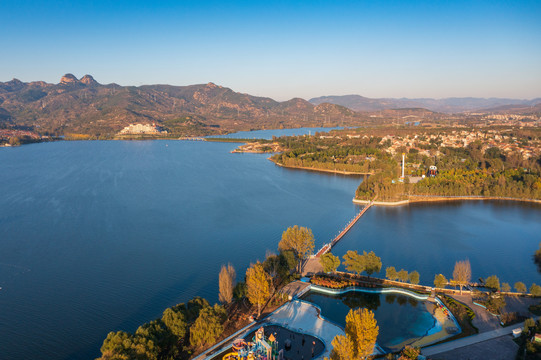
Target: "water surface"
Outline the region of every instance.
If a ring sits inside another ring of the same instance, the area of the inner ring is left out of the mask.
[[[328,241],[360,209],[350,202],[361,178],[287,169],[276,166],[260,154],[230,154],[237,144],[164,140],[160,141],[100,141],[47,143],[0,149],[0,335],[1,358],[10,359],[89,359],[99,355],[99,347],[109,331],[133,331],[141,324],[160,316],[165,308],[199,295],[217,302],[219,268],[229,261],[235,266],[241,279],[248,264],[264,257],[267,250],[275,250],[282,232],[289,226],[297,224],[311,228],[316,238],[316,249]],[[471,202],[461,203],[420,205],[398,208],[372,208],[340,242],[334,252],[341,256],[348,249],[373,250],[382,258],[384,265],[420,271],[422,283],[431,284],[436,271],[451,275],[454,262],[469,256],[475,276],[497,274],[505,281],[541,282],[531,257],[541,240],[541,207],[517,203]]]
[[[320,307],[322,316],[345,328],[345,319],[350,309],[365,308],[373,312],[379,328],[379,334],[376,343],[385,349],[395,351],[401,349],[403,341],[411,341],[424,337],[430,333],[440,331],[441,327],[436,320],[427,309],[425,302],[402,294],[386,294],[355,292],[350,292],[340,295],[328,295],[314,292],[310,292],[302,299],[313,303]]]

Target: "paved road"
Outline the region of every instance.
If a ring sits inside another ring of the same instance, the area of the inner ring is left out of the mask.
[[[422,354],[426,356],[430,356],[441,353],[450,351],[459,348],[467,346],[488,340],[511,334],[513,329],[524,326],[524,322],[507,327],[489,331],[452,341],[432,346],[427,347],[422,349]]]

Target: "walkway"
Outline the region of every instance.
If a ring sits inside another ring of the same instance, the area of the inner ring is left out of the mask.
[[[442,353],[450,351],[467,346],[475,344],[489,340],[512,334],[513,329],[524,326],[524,323],[522,323],[490,331],[444,343],[437,345],[427,347],[422,349],[422,354],[426,356],[431,356]]]
[[[442,360],[504,360],[515,359],[518,351],[519,347],[513,340],[511,336],[505,335],[506,336],[496,338],[482,342],[435,355],[433,359]]]
[[[300,297],[301,296],[308,291],[311,285],[308,283],[300,281],[295,281],[288,284],[281,289],[280,292],[287,295],[290,300],[296,297]]]
[[[331,242],[326,244],[316,253],[315,257],[317,258],[326,253],[330,251],[335,244],[347,233],[364,214],[372,205],[372,202],[371,202],[361,210],[346,226]]]

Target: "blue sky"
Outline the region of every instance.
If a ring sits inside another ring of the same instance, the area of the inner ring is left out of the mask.
[[[79,77],[89,73],[102,83],[116,82],[122,85],[137,85],[163,83],[179,85],[213,82],[242,92],[284,100],[294,97],[308,98],[325,95],[358,94],[369,97],[445,97],[458,96],[528,98],[541,97],[541,1],[289,1],[49,1],[1,0],[0,5],[0,82],[16,78],[25,81],[41,80],[57,83],[62,74],[70,72]]]

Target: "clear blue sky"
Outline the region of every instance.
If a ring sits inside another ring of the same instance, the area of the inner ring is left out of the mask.
[[[178,85],[212,82],[243,92],[283,100],[293,97],[309,98],[324,95],[358,94],[370,97],[442,97],[459,96],[528,98],[541,97],[541,1],[461,1],[457,0],[405,1],[198,1],[77,1],[48,1],[2,0],[0,4],[0,82],[16,78],[26,81],[40,80],[57,83],[62,74],[70,72],[79,77],[91,73],[99,82],[132,85],[164,83]]]

